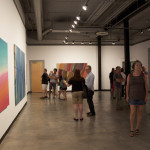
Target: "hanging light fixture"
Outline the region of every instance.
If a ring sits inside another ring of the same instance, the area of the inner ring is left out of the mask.
[[[87,10],[87,6],[85,5],[81,7],[83,8],[82,9],[85,11]]]

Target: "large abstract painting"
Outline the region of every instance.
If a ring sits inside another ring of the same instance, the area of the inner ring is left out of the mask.
[[[87,65],[87,63],[59,63],[61,64],[57,64],[58,73],[59,77],[61,74],[65,79],[66,77],[67,82],[72,76],[73,78],[74,72],[77,68],[78,69],[81,71],[81,76],[85,78],[87,74],[86,73],[85,69]]]
[[[23,51],[21,51],[15,44],[14,55],[14,66],[15,82],[15,104],[17,105],[25,96],[25,55]]]
[[[9,94],[8,79],[8,56],[7,47],[7,43],[5,42],[0,38],[0,112],[2,112],[9,104]]]

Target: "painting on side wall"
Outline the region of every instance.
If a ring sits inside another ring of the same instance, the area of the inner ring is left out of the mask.
[[[0,38],[0,112],[1,112],[5,109],[6,109],[9,104],[9,93],[8,78],[8,56],[7,43]]]
[[[61,64],[57,64],[58,76],[62,75],[64,79],[65,78],[68,82],[70,78],[73,77],[74,73],[75,70],[78,69],[81,71],[81,76],[85,78],[86,78],[87,74],[85,69],[87,65],[87,63],[59,63]]]
[[[15,80],[14,78],[15,84],[15,105],[17,105],[25,96],[25,56],[24,52],[19,49],[21,48],[18,48],[15,44],[14,53],[14,74]]]

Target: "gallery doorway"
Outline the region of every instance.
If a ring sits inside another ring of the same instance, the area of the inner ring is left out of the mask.
[[[31,91],[34,92],[42,92],[41,79],[42,73],[43,75],[44,64],[44,60],[30,60],[30,83]]]

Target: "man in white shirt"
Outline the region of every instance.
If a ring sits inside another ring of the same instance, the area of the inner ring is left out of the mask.
[[[86,80],[85,84],[86,84],[88,88],[87,101],[87,102],[89,106],[90,112],[87,113],[87,115],[88,117],[93,116],[95,116],[95,111],[93,102],[94,88],[94,81],[95,77],[93,73],[91,71],[91,66],[88,65],[86,68],[87,76],[85,82]]]

